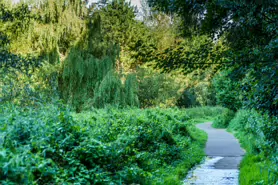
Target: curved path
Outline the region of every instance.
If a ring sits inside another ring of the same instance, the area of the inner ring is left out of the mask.
[[[208,139],[205,150],[207,157],[204,163],[189,173],[189,174],[184,182],[185,185],[189,184],[192,185],[196,184],[197,185],[238,185],[238,176],[239,172],[238,168],[241,160],[245,152],[244,151],[235,137],[224,129],[216,129],[211,127],[212,123],[210,122],[208,123],[198,124],[197,127],[204,131],[208,134]]]

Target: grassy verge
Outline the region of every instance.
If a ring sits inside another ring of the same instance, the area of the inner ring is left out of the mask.
[[[0,184],[133,184],[180,184],[189,169],[202,160],[206,136],[202,131],[196,129],[194,125],[197,121],[209,119],[221,113],[221,108],[206,107],[180,110],[181,109],[119,109],[111,108],[94,110],[77,114],[71,112],[61,105],[46,105],[35,108],[22,108],[11,105],[0,105],[0,179]]]
[[[277,183],[277,177],[275,173],[273,172],[271,168],[273,167],[274,163],[265,157],[266,156],[256,155],[248,153],[244,158],[240,166],[240,184],[245,185],[253,185],[255,184],[260,185],[258,184],[264,185],[273,184]]]
[[[278,129],[277,124],[277,118],[271,118],[267,115],[261,115],[255,111],[247,110],[240,110],[229,124],[228,131],[232,132],[239,140],[242,147],[246,149],[246,154],[243,160],[240,165],[240,184],[243,185],[255,185],[253,184],[261,185],[278,184],[278,161],[277,156],[278,152],[277,147],[278,147],[276,138]]]
[[[159,177],[155,179],[151,184],[155,184],[176,185],[180,185],[182,180],[185,178],[189,170],[197,164],[198,164],[202,161],[204,156],[205,156],[204,148],[207,140],[207,134],[204,132],[198,129],[193,125],[189,128],[190,135],[192,136],[192,137],[194,141],[188,150],[184,151],[182,160],[177,161],[177,165],[169,166],[163,169],[161,169],[161,173],[156,176]],[[202,123],[202,121],[207,122],[205,121],[210,121],[210,119],[201,119],[201,123],[200,120],[196,118],[196,121],[192,121],[193,124]]]

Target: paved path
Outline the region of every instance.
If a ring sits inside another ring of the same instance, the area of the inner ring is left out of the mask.
[[[184,184],[197,185],[238,185],[238,176],[239,172],[238,168],[241,160],[245,152],[244,151],[235,137],[224,129],[216,129],[211,127],[212,123],[208,123],[198,124],[196,127],[204,131],[208,134],[208,139],[205,150],[207,157],[204,163],[202,164],[194,170],[190,172],[186,179]]]
[[[243,156],[245,152],[242,150],[238,141],[233,135],[229,133],[224,129],[216,129],[211,127],[212,123],[208,122],[210,123],[198,124],[197,127],[204,131],[208,134],[208,139],[205,150],[207,156],[212,157],[220,157],[218,156],[224,157],[224,158],[215,164],[215,168],[218,169],[237,169]]]

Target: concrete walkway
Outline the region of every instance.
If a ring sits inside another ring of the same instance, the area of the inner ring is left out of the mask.
[[[197,185],[238,185],[238,176],[239,172],[238,168],[243,156],[245,153],[243,149],[241,148],[239,143],[235,137],[224,129],[216,129],[211,127],[212,123],[208,123],[198,124],[196,127],[204,131],[208,134],[208,139],[205,150],[207,157],[204,163],[195,169],[191,171],[186,179],[185,178],[184,184]]]
[[[208,139],[205,150],[207,156],[212,157],[224,157],[224,158],[215,164],[215,168],[218,169],[237,169],[244,154],[245,153],[241,147],[238,141],[233,135],[229,133],[224,129],[216,129],[211,127],[212,123],[208,123],[198,124],[197,127],[202,130],[206,132],[208,135]]]

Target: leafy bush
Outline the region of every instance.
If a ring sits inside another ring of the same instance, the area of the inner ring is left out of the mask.
[[[257,112],[253,110],[240,110],[236,115],[234,119],[230,122],[229,129],[229,130],[237,132],[239,137],[242,136],[249,136],[248,140],[245,140],[244,145],[250,153],[255,153],[266,152],[267,150],[272,151],[272,147],[276,148],[278,141],[278,139],[275,133],[277,133],[278,129],[277,124],[277,118],[272,118],[267,115],[268,114],[262,115]]]
[[[201,160],[206,135],[201,134],[192,124],[186,110],[170,109],[130,109],[122,110],[111,108],[95,110],[78,114],[72,113],[64,106],[52,104],[34,108],[21,108],[6,104],[0,106],[0,146],[0,184],[60,184],[67,183],[90,184],[117,184],[126,183],[151,184],[155,182],[159,184],[165,184],[166,180],[174,176],[181,179],[190,168]],[[219,110],[205,110],[202,115],[208,115]],[[190,114],[194,115],[194,109]]]
[[[221,107],[212,107],[206,106],[208,107],[198,107],[187,109],[186,113],[189,118],[192,122],[193,119],[194,121],[199,123],[210,120],[214,120],[216,116],[223,114],[224,110],[226,110]]]
[[[227,128],[231,120],[234,118],[235,114],[234,112],[228,109],[224,109],[223,113],[217,116],[215,120],[213,122],[213,127],[218,128]]]
[[[139,101],[142,108],[159,106],[162,107],[171,107],[175,106],[177,100],[180,96],[179,90],[182,88],[180,83],[177,83],[174,78],[169,75],[165,74],[161,74],[156,71],[149,69],[142,68],[137,71],[138,85],[139,85],[138,90],[139,90],[138,95]]]
[[[277,86],[278,82],[278,66],[271,62],[267,65],[261,64],[262,66],[253,65],[255,66],[249,69],[240,72],[244,74],[244,78],[240,81],[243,96],[245,101],[243,103],[244,107],[253,108],[257,110],[266,112],[271,115],[278,116],[278,90]],[[268,53],[275,48],[278,48],[278,44],[277,40],[266,47],[268,48],[266,51],[262,50],[260,56],[265,62],[265,56],[272,56]],[[239,76],[243,74],[235,74]]]
[[[240,91],[238,87],[238,84],[230,79],[229,75],[229,71],[222,71],[221,73],[214,77],[213,81],[213,85],[215,89],[217,105],[219,105],[229,109],[235,111],[241,108],[242,104],[240,95],[239,93]]]
[[[196,96],[189,90],[184,90],[181,96],[177,101],[176,105],[181,108],[188,108],[190,107],[199,105],[197,101]]]
[[[3,61],[3,67],[0,63],[0,102],[8,102],[23,106],[35,104],[33,103],[38,102],[46,102],[58,97],[58,82],[57,80],[59,65],[54,65],[47,63],[41,59],[41,61],[37,60],[39,64],[32,66],[28,66],[28,63],[24,65],[16,64],[8,64],[8,61],[12,60],[12,58],[9,58]],[[26,58],[24,62],[30,62]]]

